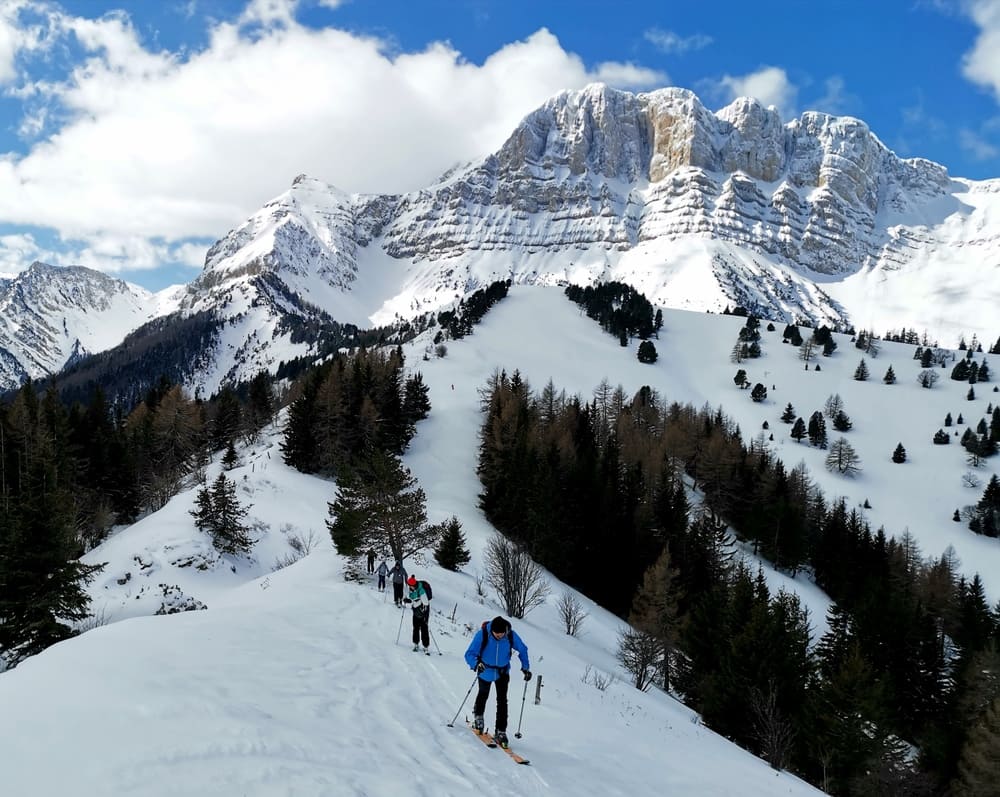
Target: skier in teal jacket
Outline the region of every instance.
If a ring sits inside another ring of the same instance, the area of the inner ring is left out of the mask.
[[[474,728],[481,733],[484,729],[484,712],[491,685],[495,682],[497,703],[494,739],[503,747],[509,746],[506,731],[508,716],[507,692],[509,683],[512,652],[517,651],[524,680],[529,681],[532,676],[530,669],[527,647],[505,618],[499,616],[485,624],[477,631],[465,653],[465,661],[478,675],[478,691],[473,710],[474,716]]]

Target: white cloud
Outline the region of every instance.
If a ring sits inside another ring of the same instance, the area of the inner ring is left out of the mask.
[[[974,159],[981,161],[993,159],[1000,155],[1000,149],[978,133],[967,129],[961,129],[959,132],[959,143],[962,149]]]
[[[126,16],[113,15],[94,20],[71,17],[50,6],[47,32],[34,34],[37,42],[73,34],[87,51],[87,59],[58,81],[23,80],[8,94],[25,102],[24,132],[61,124],[23,154],[0,154],[0,222],[52,227],[64,240],[82,242],[80,261],[110,264],[134,257],[127,267],[156,266],[157,258],[176,255],[168,246],[193,238],[216,239],[290,184],[293,176],[304,172],[353,192],[398,192],[424,186],[454,163],[482,156],[498,148],[523,116],[559,91],[599,80],[626,88],[653,88],[667,81],[663,73],[629,63],[606,62],[590,69],[545,29],[498,49],[481,64],[472,64],[447,43],[437,43],[420,52],[397,53],[380,40],[333,29],[308,29],[294,19],[294,0],[253,0],[235,21],[215,23],[201,52],[150,51]]]
[[[833,115],[843,115],[848,114],[855,110],[860,104],[859,98],[846,90],[846,84],[843,78],[839,76],[833,76],[824,81],[825,93],[814,102],[810,104],[809,108]]]
[[[624,63],[616,62],[606,62],[597,65],[595,72],[595,78],[600,81],[619,88],[632,89],[639,89],[661,87],[669,84],[669,78],[664,72],[639,66],[629,62]]]
[[[668,31],[652,27],[644,32],[643,37],[664,53],[671,54],[682,54],[690,51],[702,49],[710,45],[713,41],[712,37],[702,34],[696,34],[687,37],[683,37],[672,31]]]
[[[980,30],[972,49],[964,56],[962,69],[964,76],[974,83],[990,89],[1000,100],[1000,0],[970,0],[966,7],[967,12]]]
[[[725,75],[719,82],[720,88],[729,101],[744,96],[753,97],[766,106],[775,106],[783,118],[790,118],[796,114],[797,87],[790,81],[784,69],[778,67],[768,66],[743,76],[735,76]]]

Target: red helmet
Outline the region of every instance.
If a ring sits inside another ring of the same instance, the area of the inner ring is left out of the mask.
[[[417,585],[417,581],[415,577],[415,576],[412,575],[408,578],[407,583],[410,587],[414,587]]]

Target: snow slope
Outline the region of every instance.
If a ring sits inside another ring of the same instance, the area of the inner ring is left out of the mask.
[[[604,376],[630,393],[649,383],[669,399],[723,407],[750,436],[768,419],[777,452],[790,468],[803,459],[828,496],[845,494],[854,506],[870,498],[869,520],[897,535],[907,527],[929,557],[953,544],[966,570],[982,572],[991,603],[1000,597],[1000,545],[949,520],[954,507],[980,497],[960,484],[965,465],[960,446],[934,447],[929,440],[947,411],[975,419],[999,396],[980,384],[982,399],[965,402],[968,385],[943,379],[933,391],[917,387],[911,347],[885,344],[867,383],[850,379],[860,355],[843,337],[834,356],[820,359],[822,371],[807,370],[777,333],[763,333],[764,358],[743,363],[753,381],[766,381],[771,395],[757,405],[731,381],[736,368],[728,357],[742,318],[667,310],[654,366],[637,363],[634,343],[624,350],[556,289],[515,288],[467,339],[449,343],[446,358],[423,361],[424,340],[407,346],[407,367],[423,372],[433,407],[404,458],[427,493],[430,520],[458,515],[474,558],[461,574],[446,573],[431,563],[407,562],[409,569],[435,585],[432,657],[413,654],[407,642],[410,620],[370,584],[348,585],[324,526],[334,484],[289,470],[280,459],[275,427],[233,471],[259,540],[251,557],[219,557],[189,520],[194,491],[178,494],[165,508],[119,533],[85,558],[110,564],[92,588],[95,607],[110,623],[61,644],[0,675],[0,789],[4,794],[229,795],[467,795],[627,795],[655,790],[688,795],[803,795],[819,793],[704,729],[690,710],[661,693],[638,693],[613,658],[620,621],[581,597],[589,613],[578,639],[564,635],[555,605],[565,588],[553,581],[550,601],[514,624],[529,645],[532,671],[544,678],[540,705],[533,702],[535,683],[512,682],[510,731],[517,730],[522,694],[526,696],[517,749],[532,760],[531,768],[518,768],[499,751],[485,749],[460,725],[471,703],[458,710],[474,679],[461,657],[477,625],[501,611],[493,595],[479,596],[475,584],[491,529],[476,507],[475,443],[480,421],[478,389],[495,368],[519,369],[538,390],[551,378],[558,387],[588,397]],[[856,426],[847,436],[861,455],[863,472],[851,481],[822,469],[823,452],[792,442],[778,416],[788,400],[806,417],[836,391]],[[828,600],[802,575],[794,580],[768,571],[769,583],[801,594],[819,634]],[[318,544],[304,560],[272,574],[275,561],[290,552],[289,539],[311,535]],[[151,613],[196,602],[208,609],[159,617]],[[889,458],[900,439],[908,449],[908,463],[895,466]],[[879,379],[891,362],[900,382],[886,387]],[[595,687],[595,675],[618,678],[606,691]],[[984,483],[996,461],[979,473]],[[458,727],[446,727],[457,711]]]

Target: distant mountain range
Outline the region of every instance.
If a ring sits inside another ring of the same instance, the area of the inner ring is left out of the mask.
[[[293,328],[335,322],[369,328],[436,312],[498,279],[545,285],[616,279],[637,287],[656,305],[713,312],[736,304],[773,319],[875,329],[917,328],[953,347],[961,334],[992,341],[1000,331],[1000,180],[974,181],[951,178],[940,164],[896,157],[860,120],[809,112],[785,124],[775,111],[744,97],[713,114],[691,92],[673,87],[638,95],[595,84],[581,91],[560,93],[525,118],[497,153],[450,171],[427,189],[400,195],[349,195],[306,175],[210,248],[202,274],[189,285],[156,296],[84,268],[58,269],[38,264],[0,286],[0,386],[53,373],[85,353],[111,348],[127,333],[156,317],[159,335],[172,317],[210,316],[216,323],[184,375],[187,385],[210,393],[226,380],[243,378],[310,351],[311,341]]]

